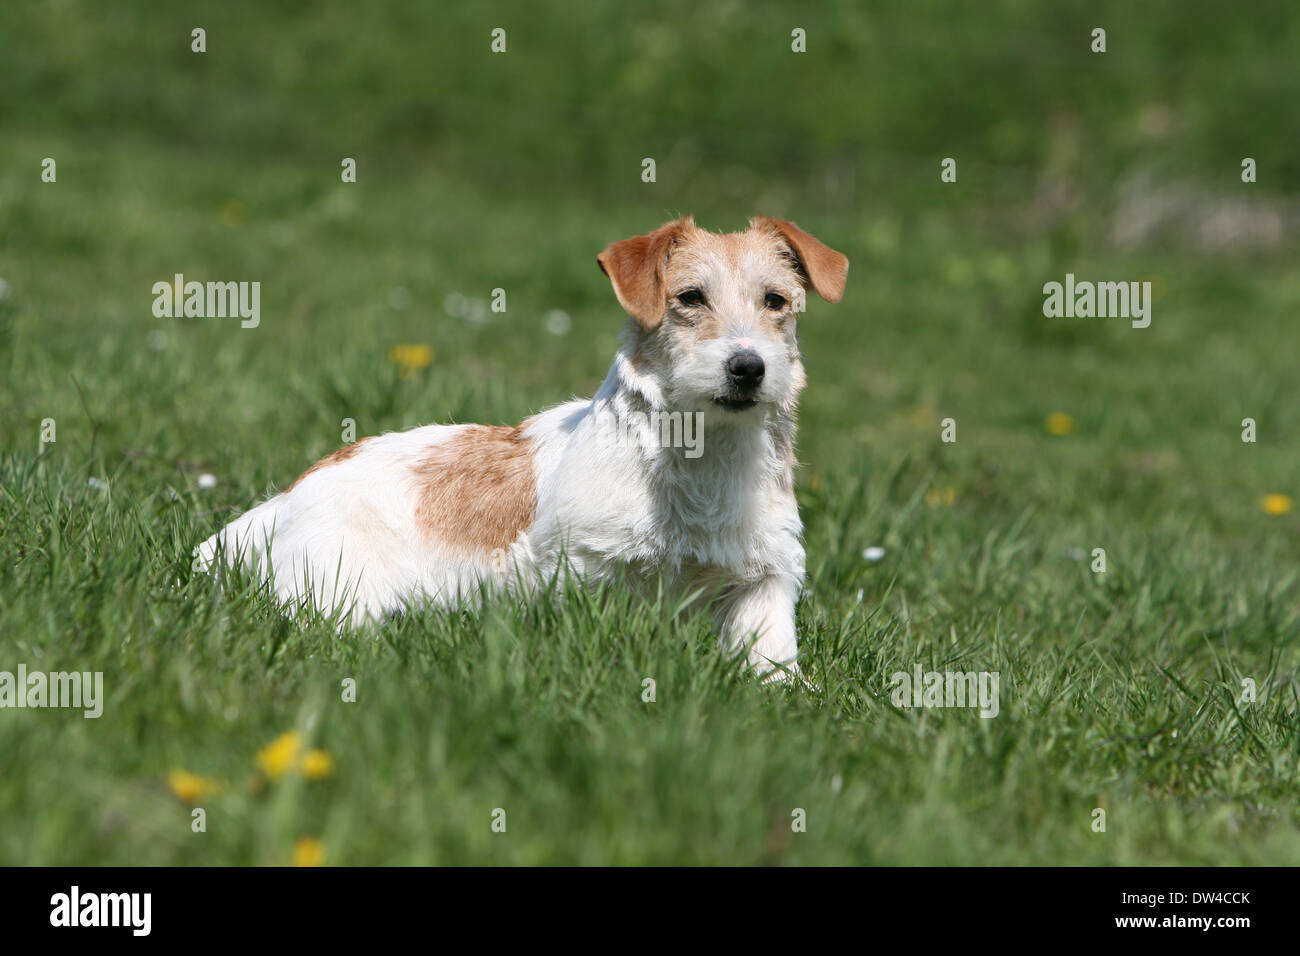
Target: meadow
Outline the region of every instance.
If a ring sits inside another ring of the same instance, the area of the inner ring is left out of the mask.
[[[1300,354],[1299,16],[1289,5],[1129,4],[769,3],[321,3],[169,4],[65,0],[0,7],[0,670],[103,671],[104,712],[0,708],[0,864],[1300,864],[1298,707]],[[559,601],[424,611],[341,637],[321,619],[287,618],[247,579],[220,587],[190,566],[193,545],[341,444],[345,419],[363,436],[439,421],[507,423],[598,387],[626,320],[594,258],[605,245],[687,212],[712,230],[740,229],[755,212],[793,219],[852,260],[842,303],[811,301],[799,331],[810,382],[800,406],[798,489],[809,576],[798,612],[802,666],[816,687],[762,687],[721,657],[699,596],[634,599],[621,588],[560,583]],[[261,282],[261,320],[154,317],[152,285],[174,276]],[[1152,322],[1043,316],[1043,283],[1079,278],[1151,282]],[[890,676],[914,669],[1000,673],[1000,713],[893,706]],[[1107,52],[1090,51],[1090,30],[1107,28]],[[791,52],[792,29],[806,30],[807,53]],[[206,29],[206,53],[191,51],[192,28]],[[341,181],[342,159],[356,159],[356,183]]]

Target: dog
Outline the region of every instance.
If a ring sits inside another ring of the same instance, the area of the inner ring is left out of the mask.
[[[798,676],[795,607],[806,571],[793,479],[797,399],[806,382],[795,326],[809,288],[831,303],[841,300],[849,260],[790,222],[757,216],[743,232],[720,234],[702,230],[688,216],[608,246],[596,259],[629,319],[622,344],[594,399],[570,401],[529,418],[517,426],[431,425],[359,440],[309,467],[290,487],[239,517],[198,546],[196,566],[206,571],[241,562],[271,584],[280,603],[337,612],[341,624],[386,618],[424,602],[454,604],[497,585],[521,594],[569,569],[588,581],[611,577],[683,590],[704,589],[711,597],[724,653],[740,657],[763,679],[786,681]]]

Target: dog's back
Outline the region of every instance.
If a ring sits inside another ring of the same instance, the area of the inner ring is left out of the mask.
[[[494,485],[501,496],[517,493],[533,480],[526,474],[511,485],[484,471],[483,425],[431,426],[360,440],[310,467],[290,487],[242,515],[202,543],[196,551],[202,568],[210,568],[217,559],[263,572],[284,605],[310,602],[327,613],[345,609],[352,622],[403,610],[414,597],[449,603],[477,590],[487,580],[504,580],[508,556],[470,545],[459,531],[472,523],[472,512],[493,506],[483,502],[484,485]],[[497,538],[508,546],[518,538],[519,528],[497,528]]]

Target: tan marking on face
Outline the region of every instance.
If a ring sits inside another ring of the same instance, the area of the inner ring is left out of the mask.
[[[324,458],[316,462],[296,478],[286,491],[291,491],[309,475],[320,469],[343,462],[354,456],[370,438],[363,438],[349,445],[343,446]]]
[[[763,306],[764,295],[770,291],[781,295],[792,305],[803,292],[803,283],[798,266],[782,236],[773,229],[753,228],[743,232],[721,234],[704,231],[692,225],[674,245],[665,271],[665,285],[670,304],[686,288],[700,288],[708,301],[707,307],[691,310],[691,328],[697,341],[706,341],[724,334],[732,321],[740,314],[763,330],[774,338],[783,335],[791,316],[791,309],[769,310]]]
[[[776,232],[783,238],[798,260],[811,285],[819,295],[827,301],[833,303],[840,301],[846,284],[849,262],[843,254],[827,246],[792,222],[757,215],[750,220],[751,230]]]
[[[533,522],[537,501],[536,478],[528,443],[520,426],[513,427],[469,425],[455,436],[432,447],[413,467],[418,482],[415,521],[421,535],[427,542],[437,542],[468,551],[488,553],[509,547]]]

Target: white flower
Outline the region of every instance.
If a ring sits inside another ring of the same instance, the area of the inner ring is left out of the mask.
[[[548,332],[555,336],[564,336],[570,332],[572,325],[571,318],[566,312],[559,310],[552,310],[545,316],[545,326]]]
[[[410,308],[412,301],[412,296],[408,288],[404,286],[394,286],[389,291],[387,295],[387,301],[389,306],[396,311],[405,311]]]
[[[469,302],[467,298],[462,294],[457,292],[453,292],[444,297],[443,306],[445,313],[449,316],[457,318],[464,318],[467,314]]]
[[[884,548],[877,546],[871,546],[863,550],[862,555],[865,560],[875,562],[880,560],[885,556],[886,552]]]
[[[218,482],[216,477],[210,473],[203,473],[198,476],[197,480],[197,484],[200,489],[210,489],[216,486]]]

